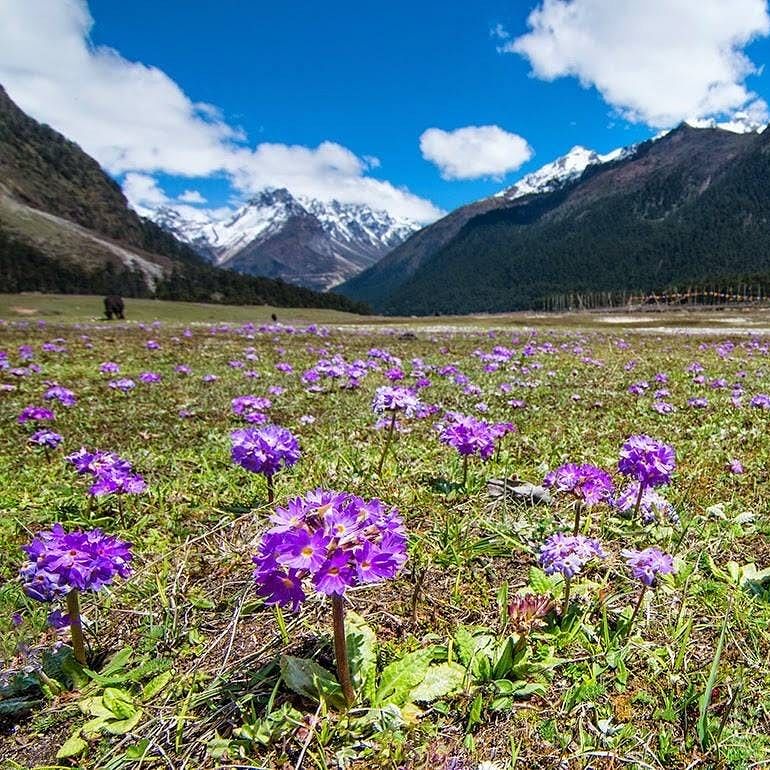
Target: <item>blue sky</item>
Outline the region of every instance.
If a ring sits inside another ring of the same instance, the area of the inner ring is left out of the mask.
[[[647,138],[685,118],[728,118],[743,111],[756,120],[766,120],[767,77],[762,68],[770,53],[766,0],[623,0],[577,0],[441,2],[278,2],[149,0],[0,0],[8,24],[0,32],[0,80],[22,107],[79,142],[148,205],[195,190],[210,210],[234,203],[264,184],[296,186],[295,192],[359,200],[423,219],[494,192],[579,144],[604,152]]]

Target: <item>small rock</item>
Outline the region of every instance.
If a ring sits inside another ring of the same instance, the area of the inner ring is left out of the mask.
[[[515,479],[489,479],[488,484],[488,496],[493,500],[504,498],[508,501],[532,506],[540,504],[549,505],[553,502],[550,492],[546,488],[513,478]]]

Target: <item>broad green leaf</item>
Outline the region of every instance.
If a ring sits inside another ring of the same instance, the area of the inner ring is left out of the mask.
[[[410,691],[408,698],[408,702],[430,702],[439,698],[458,692],[462,687],[466,672],[462,666],[456,663],[443,663],[430,666],[422,682]]]
[[[133,651],[131,647],[124,647],[114,655],[108,663],[102,669],[101,674],[105,676],[112,674],[124,668],[125,666],[130,660],[133,654]]]
[[[122,720],[108,721],[105,725],[105,729],[108,733],[116,735],[122,735],[131,731],[139,722],[142,716],[142,709],[137,709],[131,717]]]
[[[343,708],[345,704],[340,685],[330,672],[311,659],[299,658],[291,656],[282,656],[280,660],[280,667],[282,679],[288,688],[303,696],[319,702],[323,699],[335,708]]]
[[[89,739],[98,737],[101,732],[110,720],[110,718],[99,716],[85,723],[81,728],[83,735]]]
[[[80,737],[80,728],[77,732],[73,733],[61,747],[56,755],[56,759],[64,759],[80,755],[88,746],[87,742]]]
[[[78,706],[83,713],[95,717],[111,718],[115,716],[104,704],[101,696],[92,696],[94,697],[83,698],[78,702]]]
[[[141,701],[146,701],[150,700],[163,690],[172,678],[172,671],[167,671],[156,676],[145,685],[142,691]]]
[[[483,697],[481,693],[478,693],[472,702],[468,714],[468,718],[466,728],[466,732],[470,732],[476,725],[480,723],[483,704]]]
[[[349,611],[346,616],[346,638],[352,682],[357,693],[361,694],[366,703],[372,703],[375,697],[376,683],[377,649],[376,635],[373,630],[360,615]]]
[[[141,759],[145,756],[150,745],[150,740],[145,738],[140,740],[136,743],[126,748],[125,755],[126,759],[137,760]]]
[[[102,698],[104,706],[113,714],[116,719],[123,720],[132,718],[136,714],[137,709],[133,701],[131,694],[121,689],[108,687],[104,691]]]
[[[541,569],[534,566],[530,566],[528,582],[533,591],[537,594],[551,595],[554,587],[554,581]]]
[[[459,659],[466,667],[470,665],[475,653],[476,647],[473,635],[466,627],[460,626],[455,633],[454,640]]]
[[[390,664],[383,670],[375,700],[378,705],[393,703],[400,705],[405,703],[412,689],[416,687],[424,680],[433,657],[433,649],[421,649],[406,655]]]

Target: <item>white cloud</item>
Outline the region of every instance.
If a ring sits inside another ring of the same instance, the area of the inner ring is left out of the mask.
[[[130,204],[137,210],[158,207],[167,204],[170,200],[163,190],[158,186],[157,182],[152,176],[135,172],[131,172],[125,175],[122,185],[123,191]]]
[[[740,109],[767,116],[767,105],[745,86],[746,77],[759,71],[742,50],[749,42],[770,32],[770,19],[765,0],[573,0],[544,0],[528,15],[529,32],[505,44],[500,50],[519,54],[528,59],[534,76],[549,81],[565,76],[577,77],[584,87],[595,86],[605,100],[628,119],[658,127],[668,127],[684,120],[728,115]]]
[[[516,134],[510,133],[495,125],[470,126],[448,131],[437,128],[429,128],[420,136],[420,147],[423,157],[438,166],[444,179],[474,179],[484,177],[500,178],[509,172],[515,170],[532,157],[533,152],[526,140]]]
[[[205,204],[206,200],[198,190],[186,190],[178,196],[178,200],[182,202],[194,204]]]
[[[0,0],[0,80],[22,109],[76,141],[113,174],[158,172],[188,177],[204,177],[223,172],[231,177],[239,192],[248,193],[263,185],[286,186],[294,193],[364,203],[421,221],[430,221],[443,213],[434,204],[390,183],[366,175],[376,164],[372,159],[360,158],[342,145],[325,141],[315,148],[263,143],[249,148],[240,129],[229,124],[214,105],[194,102],[169,76],[156,67],[126,60],[116,50],[92,45],[89,36],[93,23],[86,0]],[[286,165],[274,161],[280,156]]]
[[[490,30],[490,36],[501,40],[505,40],[510,38],[510,34],[504,26],[504,25],[498,22]]]

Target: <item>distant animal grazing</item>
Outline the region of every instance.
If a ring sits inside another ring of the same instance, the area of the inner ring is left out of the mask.
[[[124,321],[124,303],[122,297],[118,295],[110,295],[104,298],[105,313],[107,320],[112,320],[113,316]]]
[[[271,318],[274,323],[278,321],[277,316],[274,312],[272,315],[271,313]]]

